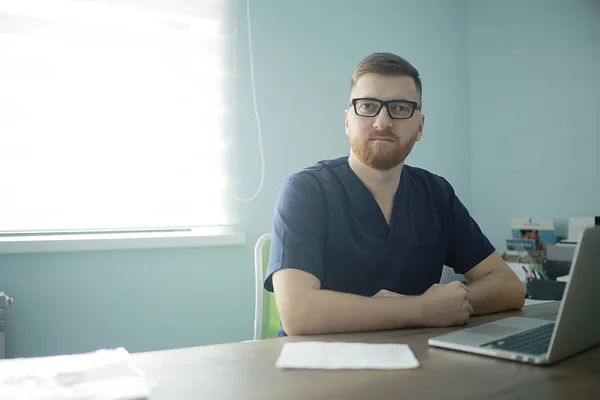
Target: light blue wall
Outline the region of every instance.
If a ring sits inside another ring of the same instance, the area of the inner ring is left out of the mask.
[[[512,216],[556,219],[559,233],[566,234],[565,221],[572,216],[600,215],[600,1],[594,0],[474,0],[468,2],[469,100],[470,115],[472,208],[475,216],[497,247],[504,249],[504,240],[510,234],[508,219]]]
[[[410,157],[409,163],[426,167],[447,177],[467,204],[472,202],[470,192],[467,102],[466,5],[464,1],[411,1],[383,0],[366,3],[362,1],[280,0],[251,0],[257,96],[262,125],[267,170],[264,189],[254,202],[240,204],[241,223],[250,243],[240,247],[69,253],[0,256],[0,288],[14,297],[16,301],[7,314],[7,356],[12,357],[70,353],[123,345],[132,352],[251,339],[253,322],[253,243],[261,233],[270,229],[273,206],[280,183],[288,174],[317,160],[347,154],[348,147],[343,128],[343,116],[352,69],[361,58],[374,51],[391,51],[403,55],[421,71],[424,84],[425,135]],[[256,130],[251,103],[244,8],[241,1],[239,26],[238,109],[235,143],[240,196],[247,197],[255,191],[260,175]]]
[[[346,2],[313,0],[299,1],[260,0],[252,2],[254,53],[257,93],[267,155],[267,174],[273,184],[262,198],[272,200],[279,184],[289,173],[323,158],[336,157],[347,153],[348,147],[344,129],[344,113],[348,100],[348,91],[353,67],[367,54],[377,51],[391,51],[402,55],[415,65],[423,77],[424,94],[425,134],[408,161],[413,164],[424,166],[449,178],[466,202],[470,201],[468,150],[468,122],[465,118],[467,95],[465,3],[461,1],[441,2],[433,0],[416,2],[387,0],[374,1],[367,9],[364,2],[355,0]],[[258,168],[258,153],[249,86],[246,49],[240,46],[239,62],[244,71],[240,74],[241,103],[248,106],[240,110],[239,140],[244,150],[242,176],[250,179],[241,186],[250,194],[259,178]]]

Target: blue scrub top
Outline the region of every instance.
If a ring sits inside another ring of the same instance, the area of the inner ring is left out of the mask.
[[[450,267],[457,273],[465,273],[494,252],[494,248],[458,198],[447,180],[423,169],[404,165],[395,199],[389,227],[379,206],[370,192],[350,167],[347,156],[338,159],[323,161],[289,176],[281,187],[275,209],[269,264],[264,284],[265,290],[272,291],[272,273],[283,268],[294,268],[308,272],[320,280],[322,289],[373,297],[381,288],[405,295],[420,295],[440,280],[444,264]]]

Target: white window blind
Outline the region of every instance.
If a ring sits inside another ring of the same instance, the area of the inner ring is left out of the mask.
[[[227,170],[229,122],[233,117],[228,109],[232,72],[228,66],[227,8],[224,0],[190,0],[194,12],[180,14],[98,1],[22,0],[0,0],[0,232],[116,230],[232,225],[233,219]]]

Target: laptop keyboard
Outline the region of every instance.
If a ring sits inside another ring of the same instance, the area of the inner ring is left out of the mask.
[[[500,339],[482,345],[482,347],[494,348],[504,350],[517,352],[534,355],[540,355],[546,353],[548,349],[554,328],[554,322],[546,325]]]

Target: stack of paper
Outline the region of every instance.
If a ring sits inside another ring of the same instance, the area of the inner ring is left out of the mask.
[[[0,361],[0,400],[50,400],[101,400],[123,400],[144,399],[149,396],[150,389],[143,374],[135,368],[131,362],[129,353],[123,347],[113,350],[102,350],[91,353],[48,357],[9,359]]]
[[[333,342],[314,342],[285,343],[276,364],[277,368],[308,369],[407,369],[419,367],[419,363],[408,345],[404,344],[376,344]]]

